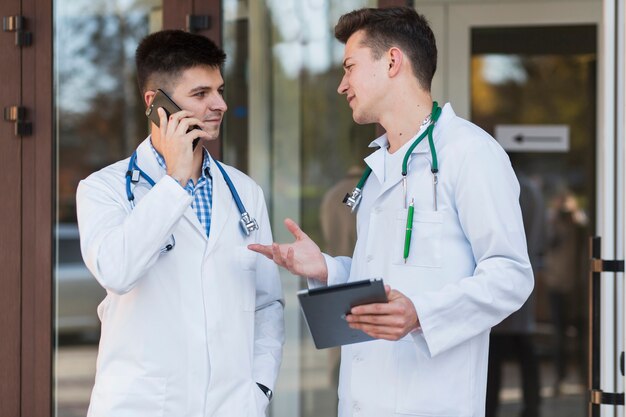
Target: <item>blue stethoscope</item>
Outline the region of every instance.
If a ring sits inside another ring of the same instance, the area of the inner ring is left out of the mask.
[[[410,156],[415,147],[426,137],[428,137],[429,146],[432,158],[431,171],[433,175],[433,198],[434,210],[437,211],[437,193],[436,189],[438,181],[438,161],[433,139],[433,131],[436,123],[442,112],[442,108],[438,106],[438,103],[434,100],[431,114],[422,122],[421,126],[429,125],[426,129],[414,142],[409,148],[405,154],[402,165],[402,177],[404,204],[406,209],[408,204],[407,195],[407,184],[408,162]],[[342,202],[354,212],[358,206],[362,198],[362,191],[365,184],[372,171],[368,165],[357,185],[351,193],[346,194]]]
[[[222,174],[226,182],[240,213],[241,217],[239,223],[243,232],[247,237],[252,232],[259,229],[258,223],[246,210],[235,187],[230,178],[218,161],[214,160],[216,165]],[[135,205],[135,199],[131,184],[137,184],[142,177],[151,187],[155,187],[155,181],[137,165],[137,150],[132,155],[129,162],[128,169],[125,175],[126,179],[126,191],[128,199],[132,209]],[[176,242],[173,233],[167,243],[161,250],[162,254],[171,250],[175,247]]]

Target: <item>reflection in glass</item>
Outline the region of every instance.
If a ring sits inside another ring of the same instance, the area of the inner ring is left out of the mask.
[[[78,182],[91,173],[130,154],[132,150],[146,135],[147,125],[135,79],[134,53],[138,41],[152,30],[160,27],[161,0],[123,0],[111,1],[61,0],[54,3],[55,50],[54,61],[57,159],[57,211],[56,242],[57,261],[54,276],[56,288],[54,391],[54,415],[61,417],[85,416],[95,375],[95,362],[100,323],[96,311],[97,306],[106,293],[87,270],[81,258],[75,208],[75,193]]]
[[[521,186],[520,201],[526,229],[530,257],[535,275],[535,289],[528,303],[518,312],[493,329],[491,339],[487,416],[550,415],[586,416],[585,398],[586,374],[586,270],[586,238],[595,222],[596,64],[596,26],[566,26],[556,27],[486,28],[472,30],[471,118],[474,122],[493,135],[497,125],[567,125],[570,133],[569,149],[565,152],[508,151]],[[542,206],[540,215],[535,214],[538,206]],[[539,234],[532,231],[533,226],[541,230]]]
[[[261,1],[223,0],[224,21],[223,30],[224,47],[228,57],[225,68],[226,98],[229,108],[225,118],[223,152],[225,161],[245,170],[263,187],[268,204],[275,240],[287,241],[293,238],[283,228],[283,218],[289,217],[299,222],[304,230],[325,250],[333,254],[352,254],[354,242],[354,217],[341,202],[346,188],[353,188],[364,165],[362,158],[372,151],[366,146],[376,137],[375,126],[356,126],[344,97],[336,91],[342,76],[343,45],[334,39],[333,28],[341,14],[363,7],[375,7],[377,2],[372,0]],[[316,350],[300,312],[295,292],[307,284],[283,271],[282,277],[286,303],[285,312],[287,339],[281,371],[271,412],[274,417],[301,416],[333,416],[337,411],[338,350]],[[346,215],[342,227],[347,228],[345,241],[337,247],[334,237],[323,233],[323,228],[338,231],[333,223],[339,210]]]

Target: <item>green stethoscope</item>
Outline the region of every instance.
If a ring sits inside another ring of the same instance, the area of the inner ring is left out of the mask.
[[[407,208],[407,184],[408,162],[410,156],[415,147],[426,137],[428,137],[429,146],[432,157],[431,171],[433,175],[433,194],[434,210],[437,211],[437,194],[436,190],[438,181],[437,172],[438,174],[438,164],[436,152],[433,139],[433,131],[436,123],[441,114],[442,110],[434,100],[431,114],[422,122],[422,126],[429,125],[426,129],[414,142],[407,151],[404,157],[402,165],[402,181],[403,187],[404,207]],[[365,184],[373,169],[368,166],[365,170],[360,180],[351,193],[347,194],[344,198],[343,203],[350,207],[353,213],[361,201],[362,195],[362,191]]]

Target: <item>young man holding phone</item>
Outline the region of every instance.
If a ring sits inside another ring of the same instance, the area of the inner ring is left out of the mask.
[[[272,239],[263,193],[251,179],[235,169],[216,162],[201,144],[218,137],[223,115],[227,108],[223,98],[224,84],[220,70],[226,57],[223,51],[207,38],[181,31],[161,31],[148,36],[137,47],[136,60],[139,86],[149,114],[157,111],[159,124],[151,123],[151,133],[139,146],[133,156],[104,168],[80,182],[77,192],[77,210],[82,252],[87,266],[108,293],[98,310],[102,325],[96,376],[88,416],[242,416],[263,417],[271,397],[281,360],[284,337],[282,292],[276,267],[272,262],[246,249],[248,243],[270,243]],[[183,110],[150,108],[157,90],[161,90]],[[242,228],[236,194],[247,208],[252,220]],[[229,177],[236,191],[229,189]]]

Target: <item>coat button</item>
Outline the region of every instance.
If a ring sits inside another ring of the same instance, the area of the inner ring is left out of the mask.
[[[374,258],[374,256],[372,255],[367,255],[366,260],[368,261],[366,262],[371,262]]]

